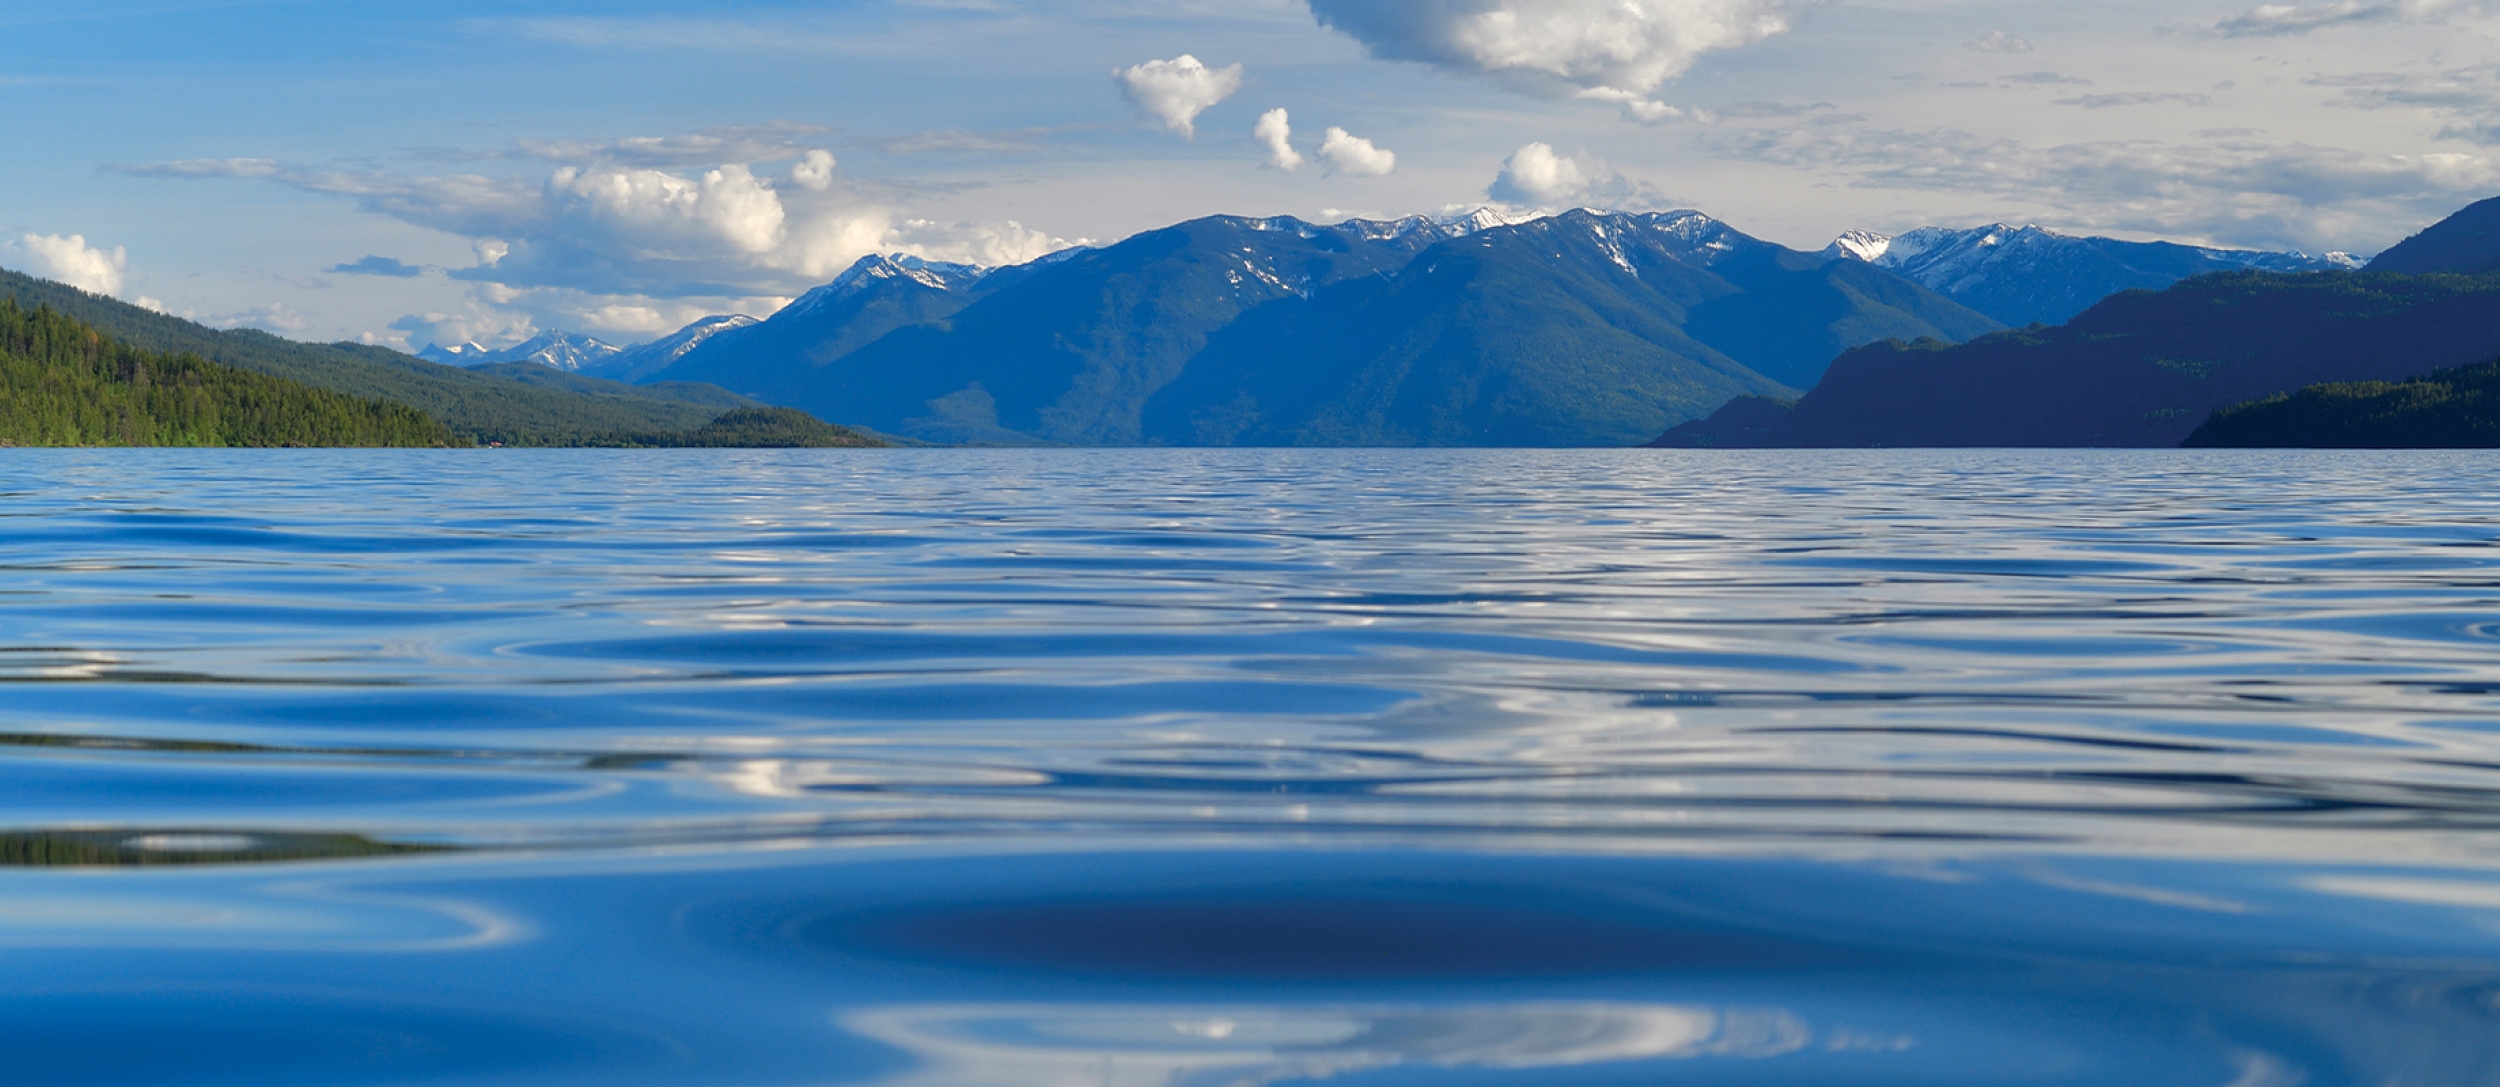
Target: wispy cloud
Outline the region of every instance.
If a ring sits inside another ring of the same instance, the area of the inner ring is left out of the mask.
[[[692,51],[757,54],[869,54],[889,51],[875,37],[822,20],[787,19],[757,20],[649,16],[645,17],[572,17],[468,19],[460,27],[480,36],[518,39],[587,50],[614,51]]]
[[[2434,218],[2500,184],[2500,163],[2469,154],[2389,155],[2294,143],[2223,139],[2193,145],[2151,141],[2111,141],[2035,147],[2017,140],[1946,129],[1927,131],[1797,128],[1752,130],[1718,137],[1713,149],[1728,156],[1821,171],[1849,185],[1994,195],[2057,209],[2070,227],[2133,230],[2264,247],[2365,249],[2396,240],[2354,235],[2374,223]]]
[[[2051,71],[2035,71],[2007,76],[2005,80],[2009,83],[2035,85],[2091,85],[2093,81],[2085,78],[2070,76]]]
[[[571,140],[521,139],[514,144],[522,155],[554,162],[608,162],[641,167],[665,168],[734,163],[750,164],[799,158],[822,143],[822,137],[832,131],[824,126],[779,121],[768,125],[722,126],[671,136],[637,136],[606,140]]]
[[[2437,22],[2464,15],[2486,14],[2494,8],[2490,0],[2335,0],[2325,3],[2299,4],[2264,4],[2220,21],[2190,28],[2200,33],[2220,37],[2257,37],[2302,34],[2326,28],[2376,24]]]
[[[2025,54],[2033,52],[2034,48],[2028,40],[2003,30],[1996,30],[1976,39],[1964,43],[1964,48],[1981,52],[2012,54]]]
[[[2121,107],[2170,104],[2198,107],[2209,106],[2213,101],[2209,96],[2199,93],[2126,92],[2121,93],[2081,95],[2053,100],[2054,104],[2095,110]]]
[[[397,278],[414,278],[423,273],[419,266],[407,264],[396,259],[377,255],[369,255],[359,260],[334,265],[326,270],[338,274],[361,275]]]
[[[2313,77],[2310,84],[2343,89],[2344,93],[2334,104],[2344,107],[2375,110],[2421,110],[2448,121],[2436,134],[2441,138],[2463,140],[2487,146],[2500,146],[2500,64],[2484,64],[2432,72],[2370,73]]]

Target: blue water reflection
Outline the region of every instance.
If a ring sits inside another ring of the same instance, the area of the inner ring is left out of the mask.
[[[6,452],[0,531],[0,1031],[15,1082],[1087,1085],[1725,1083],[2353,1085],[2500,1083],[2500,459],[2487,454],[1051,451],[420,453]]]
[[[0,878],[10,975],[0,982],[0,1031],[27,1082],[1083,1084],[1379,1083],[2142,1083],[2480,1083],[2500,1071],[2489,1041],[2500,1014],[2500,884],[2438,871],[2099,860],[1906,863],[1164,846],[1098,852],[909,847],[352,862],[281,871],[232,866],[157,875],[30,873]],[[178,1046],[110,1045],[114,1037],[168,1038]]]

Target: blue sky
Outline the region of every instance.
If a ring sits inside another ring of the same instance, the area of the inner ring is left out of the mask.
[[[1695,207],[1772,241],[1816,249],[1841,230],[2034,221],[2051,229],[2265,248],[2378,250],[2457,206],[2500,191],[2500,21],[2491,5],[2461,0],[2330,0],[2326,3],[1841,0],[1237,0],[1221,3],[880,0],[815,4],[255,2],[0,2],[0,86],[11,161],[0,177],[0,262],[224,325],[254,325],[299,338],[508,342],[543,328],[581,329],[620,342],[650,337],[708,312],[766,313],[870,250],[997,263],[1212,213],[1388,217],[1485,205]]]

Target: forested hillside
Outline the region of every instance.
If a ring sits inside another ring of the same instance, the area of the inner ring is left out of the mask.
[[[348,396],[283,379],[217,365],[191,354],[171,355],[135,348],[50,308],[28,309],[12,298],[0,298],[0,444],[55,446],[442,446],[470,444],[424,414],[407,406]]]
[[[2500,363],[2489,363],[2438,371],[2403,382],[2353,382],[2313,385],[2294,392],[2220,409],[2184,442],[2189,447],[2348,448],[2500,448]]]
[[[586,444],[622,432],[684,431],[704,426],[727,409],[756,403],[715,388],[682,385],[639,387],[543,370],[548,379],[523,381],[507,373],[477,372],[428,362],[382,347],[348,344],[305,344],[253,330],[220,331],[50,281],[0,269],[0,295],[28,308],[47,306],[138,349],[171,354],[189,353],[218,364],[284,378],[354,397],[386,400],[417,408],[466,440],[521,446]]]
[[[2435,368],[2472,364],[2500,353],[2500,277],[2358,273],[2241,273],[2201,276],[2160,292],[2126,292],[2104,301],[2066,326],[2013,331],[1954,345],[1939,342],[1879,343],[1844,354],[1811,392],[1788,409],[1773,401],[1739,401],[1709,419],[1677,426],[1656,444],[1685,447],[2056,446],[2175,447],[2216,409],[2325,382],[2390,381]]]

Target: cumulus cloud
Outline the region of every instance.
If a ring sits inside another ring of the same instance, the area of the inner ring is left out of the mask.
[[[300,311],[280,302],[241,311],[203,314],[187,311],[180,316],[208,326],[221,329],[254,328],[277,333],[299,333],[309,330],[314,322]]]
[[[2494,6],[2486,0],[2333,0],[2329,3],[2260,5],[2241,14],[2198,29],[2217,37],[2248,37],[2293,35],[2331,27],[2370,24],[2436,22],[2456,16],[2490,12]]]
[[[1143,113],[1173,131],[1194,138],[1194,119],[1202,112],[1232,95],[1243,83],[1243,67],[1238,64],[1219,69],[1209,68],[1193,55],[1185,54],[1170,60],[1156,60],[1112,72],[1127,99]]]
[[[1317,157],[1331,172],[1354,176],[1385,176],[1395,169],[1396,157],[1393,152],[1377,147],[1371,140],[1354,136],[1342,128],[1331,126],[1325,130],[1323,141],[1317,151]]]
[[[1357,39],[1376,57],[1422,63],[1495,80],[1518,89],[1557,97],[1603,91],[1597,97],[1626,103],[1647,102],[1658,87],[1685,72],[1705,53],[1750,45],[1788,31],[1825,0],[1309,0],[1318,22]]]
[[[783,237],[786,214],[779,196],[744,165],[728,165],[706,172],[698,180],[652,169],[562,167],[546,185],[547,206],[558,219],[571,220],[576,234],[630,237],[658,252],[708,254],[764,254],[774,249]]]
[[[353,200],[366,211],[471,240],[480,253],[477,265],[451,271],[453,278],[520,289],[572,289],[594,294],[661,298],[789,296],[824,281],[867,253],[910,249],[895,238],[910,217],[893,195],[842,181],[827,157],[801,159],[779,184],[738,163],[687,173],[606,162],[561,166],[541,180],[470,175],[427,176],[297,169],[257,160],[194,161],[125,168],[130,174],[179,178],[244,177]],[[1028,239],[991,251],[1019,251]],[[1054,237],[1036,244],[1067,245]]]
[[[634,165],[597,151],[589,161],[566,163],[534,178],[307,169],[258,159],[205,160],[123,168],[127,174],[181,179],[244,178],[349,200],[367,212],[467,239],[477,254],[476,264],[447,272],[470,287],[472,308],[412,315],[393,329],[415,341],[496,343],[552,327],[633,334],[668,330],[710,312],[767,314],[871,252],[910,252],[934,259],[990,264],[1020,263],[1076,243],[1021,224],[937,222],[910,214],[910,195],[841,176],[830,153],[814,149],[785,158],[786,171],[733,162],[693,171]],[[395,274],[382,257],[340,266],[341,272]],[[266,327],[284,315],[261,317]]]
[[[2033,52],[2035,48],[2025,39],[2004,30],[1996,30],[1964,44],[1964,48],[1981,52],[2008,54],[2025,54]]]
[[[473,300],[460,310],[447,312],[435,311],[404,316],[387,326],[403,334],[408,346],[419,347],[429,344],[452,346],[473,342],[497,346],[524,341],[537,333],[537,324],[530,315],[492,307]]]
[[[1260,116],[1254,126],[1253,136],[1265,144],[1269,153],[1268,165],[1287,172],[1296,171],[1305,161],[1304,157],[1291,146],[1291,133],[1288,111],[1282,108],[1269,110]]]
[[[399,278],[415,278],[421,274],[422,269],[395,259],[376,255],[368,255],[360,260],[331,266],[328,271],[341,274],[366,275]]]
[[[809,151],[791,170],[791,182],[801,188],[816,192],[826,191],[831,185],[835,176],[836,162],[832,153],[819,149]]]
[[[1549,144],[1533,141],[1512,154],[1505,162],[1489,192],[1494,199],[1509,203],[1533,206],[1556,206],[1576,198],[1587,189],[1587,173],[1576,160],[1559,155]]]
[[[2364,233],[2382,222],[2435,219],[2500,185],[2500,163],[2469,154],[2388,155],[2301,144],[2225,138],[2193,144],[2119,140],[2035,148],[2019,141],[1950,130],[1919,132],[1798,128],[1731,134],[1716,141],[1713,150],[1726,155],[1816,170],[1854,186],[1988,194],[2055,209],[2066,227],[2131,230],[2250,246],[2365,251],[2397,240]]]
[[[1091,239],[1064,239],[1010,220],[1002,222],[945,222],[912,218],[897,225],[879,240],[879,251],[908,251],[925,259],[991,266],[1022,264],[1068,248],[1090,244]]]
[[[1653,187],[1626,177],[1603,162],[1587,155],[1565,156],[1544,142],[1532,142],[1516,150],[1504,163],[1486,194],[1496,201],[1519,208],[1551,210],[1583,206],[1594,206],[1618,209],[1656,206],[1666,201]]]
[[[11,248],[24,262],[25,270],[37,276],[58,281],[91,293],[119,298],[123,291],[128,262],[126,250],[118,246],[108,250],[90,246],[83,235],[38,235],[29,233],[22,236]]]

